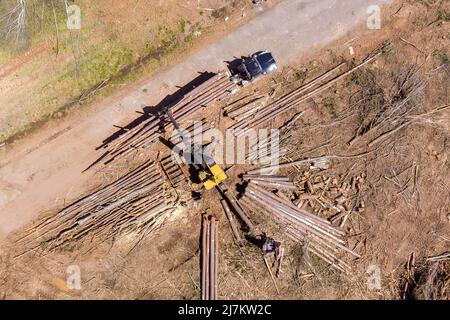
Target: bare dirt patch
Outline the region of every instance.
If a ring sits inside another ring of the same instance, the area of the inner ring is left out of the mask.
[[[448,264],[426,259],[448,250],[450,226],[448,218],[450,211],[448,149],[449,97],[447,84],[449,80],[448,50],[448,23],[440,12],[447,9],[440,0],[431,5],[399,1],[384,11],[388,21],[380,33],[362,29],[337,42],[325,50],[311,53],[283,72],[241,91],[240,95],[268,93],[279,87],[276,98],[340,63],[344,57],[348,64],[361,60],[382,44],[383,53],[376,61],[275,121],[274,127],[280,126],[301,110],[305,113],[295,122],[294,160],[325,155],[339,155],[347,158],[332,160],[330,168],[318,172],[306,167],[293,168],[282,172],[296,179],[306,174],[312,179],[323,177],[351,182],[351,177],[364,177],[365,182],[352,200],[361,210],[352,212],[343,225],[348,230],[351,246],[363,257],[350,262],[354,273],[346,277],[321,261],[305,255],[302,246],[289,240],[281,226],[256,211],[251,216],[261,230],[282,241],[286,249],[282,270],[276,281],[281,291],[278,296],[266,269],[260,249],[250,244],[240,248],[233,243],[231,232],[213,194],[208,195],[199,205],[178,219],[170,222],[134,247],[138,238],[124,238],[101,246],[87,256],[81,256],[77,251],[28,254],[14,259],[17,248],[6,248],[1,261],[1,287],[5,298],[66,298],[196,299],[200,297],[199,269],[200,263],[199,247],[200,213],[207,210],[220,216],[220,245],[219,298],[234,299],[391,299],[414,298],[449,299]],[[82,271],[83,287],[81,291],[64,292],[51,283],[54,277],[63,277],[69,264],[78,264]],[[382,277],[381,290],[368,290],[366,269],[372,265],[379,266]],[[240,181],[236,176],[246,168],[232,168],[230,186]],[[210,114],[217,118],[217,106]],[[295,200],[296,193],[286,193]],[[361,153],[368,153],[361,157],[351,157]],[[356,54],[350,55],[349,45]]]

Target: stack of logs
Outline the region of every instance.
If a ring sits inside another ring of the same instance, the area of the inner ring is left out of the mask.
[[[248,113],[244,113],[245,116],[241,118],[236,118],[236,122],[229,128],[233,131],[236,136],[240,136],[252,129],[260,126],[266,124],[278,116],[296,107],[301,103],[305,102],[312,97],[320,93],[329,88],[337,82],[376,58],[381,53],[379,53],[367,59],[353,68],[340,74],[337,72],[346,64],[344,63],[340,64],[328,71],[309,82],[286,94],[275,101],[256,109],[252,107],[252,104],[246,104],[236,109],[238,110],[250,108],[249,109]]]
[[[287,146],[291,140],[292,134],[288,131],[285,135],[283,131],[273,130],[265,136],[260,137],[258,141],[254,144],[250,146],[246,155],[246,160],[248,163],[264,165],[269,164],[276,161],[285,154],[288,150]]]
[[[169,140],[174,146],[174,148],[184,148],[184,144],[191,144],[191,145],[195,142],[203,145],[203,137],[208,136],[208,132],[211,130],[211,126],[205,118],[203,118],[199,121],[194,121],[184,129],[180,129],[181,133],[181,137],[179,131],[174,131],[172,135]]]
[[[257,209],[261,212],[265,213],[270,217],[274,217],[286,227],[286,232],[289,237],[294,240],[304,244],[307,251],[317,256],[325,261],[335,268],[345,273],[350,273],[350,266],[341,259],[339,255],[344,252],[348,253],[356,257],[361,257],[347,247],[344,239],[345,231],[340,228],[335,226],[328,220],[317,216],[307,211],[296,206],[285,196],[279,192],[276,194],[266,189],[287,190],[292,190],[297,187],[285,177],[277,177],[248,175],[244,175],[244,179],[248,182],[243,196],[240,200],[244,207],[253,211]]]
[[[169,212],[173,210],[172,206],[166,203],[163,181],[158,168],[154,162],[147,162],[110,184],[86,196],[64,208],[56,214],[46,219],[33,228],[25,239],[31,236],[44,241],[46,249],[50,250],[83,240],[88,237],[93,238],[101,242],[125,232],[139,231],[143,229],[150,231],[159,226],[164,220]]]
[[[223,108],[224,114],[229,117],[236,121],[241,121],[251,117],[260,109],[264,106],[268,99],[268,96],[262,96],[250,99],[249,101],[244,101],[248,99],[240,99],[234,102],[227,105]]]
[[[296,189],[296,185],[293,182],[289,181],[289,178],[284,176],[261,175],[249,175],[245,174],[247,175],[243,175],[243,179],[247,181],[249,184],[264,187],[271,189],[282,190],[292,190]]]
[[[164,111],[166,109],[170,107],[175,120],[180,123],[190,118],[210,104],[220,100],[232,93],[238,90],[238,86],[230,80],[227,72],[220,72],[191,91],[180,100],[176,104],[162,108],[163,112],[159,114],[153,115],[148,114],[149,118],[133,128],[128,130],[123,134],[114,140],[101,146],[107,150],[101,159],[107,164],[116,158],[124,156],[134,150],[142,148],[146,148],[159,139],[161,127],[165,127],[166,131],[172,130],[173,126]]]
[[[217,300],[217,280],[218,258],[218,222],[214,216],[203,215],[202,220],[202,249],[201,253],[202,257],[202,300]]]
[[[187,178],[183,171],[181,166],[182,164],[175,161],[172,155],[170,155],[160,160],[160,164],[161,168],[169,182],[172,187],[176,189],[185,189],[187,180]]]

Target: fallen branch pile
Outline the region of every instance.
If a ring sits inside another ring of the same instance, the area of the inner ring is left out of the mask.
[[[416,256],[413,251],[405,264],[405,269],[403,272],[402,279],[399,286],[401,298],[405,300],[448,300],[450,297],[450,270],[449,253],[423,260],[416,261]]]
[[[450,260],[450,252],[445,252],[447,253],[443,253],[443,254],[431,257],[429,257],[425,260],[428,262],[438,262],[443,261]]]
[[[47,250],[50,250],[83,240],[88,237],[93,238],[102,242],[123,233],[144,230],[150,232],[159,226],[164,220],[168,212],[173,210],[173,206],[166,203],[163,181],[157,166],[152,162],[148,162],[103,188],[71,204],[52,216],[46,219],[32,229],[21,241],[25,241],[32,235],[34,239],[43,240],[40,244],[45,246]]]
[[[161,108],[163,112],[149,115],[149,118],[133,128],[127,131],[116,139],[111,142],[105,144],[101,147],[108,149],[102,157],[103,163],[108,163],[112,161],[116,158],[124,156],[135,149],[146,148],[153,143],[159,138],[161,129],[168,131],[174,128],[164,111],[170,106]],[[230,81],[228,76],[225,72],[221,72],[206,81],[187,94],[179,101],[170,108],[176,121],[180,123],[190,118],[209,104],[220,100],[239,89],[234,82]]]
[[[377,78],[371,74],[362,72],[360,76],[362,84],[361,97],[356,105],[358,115],[360,123],[355,135],[348,143],[350,145],[360,141],[362,137],[372,136],[371,140],[366,144],[370,147],[386,140],[400,130],[415,122],[420,121],[426,123],[434,124],[430,117],[436,113],[445,110],[445,108],[437,108],[431,111],[420,114],[418,112],[423,106],[419,98],[423,95],[426,87],[442,70],[446,70],[444,65],[436,68],[426,75],[421,74],[420,70],[421,66],[415,64],[404,68],[401,71],[391,92],[386,95]]]
[[[342,253],[348,253],[355,257],[360,257],[359,255],[347,247],[344,240],[345,232],[340,228],[333,225],[327,220],[317,216],[297,207],[286,198],[275,194],[265,189],[256,183],[256,177],[250,177],[250,181],[247,186],[244,195],[240,200],[248,210],[255,210],[255,204],[260,211],[265,213],[271,217],[275,217],[286,226],[286,231],[288,236],[295,241],[304,243],[307,251],[312,253],[325,261],[335,268],[345,273],[350,273],[350,266],[338,256]],[[287,183],[286,179],[282,177],[273,177],[272,183]],[[266,177],[261,180],[268,183],[268,178]]]

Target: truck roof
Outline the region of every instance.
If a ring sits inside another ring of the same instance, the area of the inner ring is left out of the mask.
[[[258,62],[260,64],[261,68],[264,73],[269,73],[273,71],[277,68],[275,60],[273,56],[270,52],[266,51],[262,51],[264,52],[259,52],[255,54],[255,58]]]

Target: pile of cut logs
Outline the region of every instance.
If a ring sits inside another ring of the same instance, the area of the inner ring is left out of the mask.
[[[266,124],[278,116],[296,107],[307,100],[329,88],[337,82],[373,60],[381,54],[378,53],[373,56],[365,60],[361,63],[347,71],[340,73],[337,72],[346,64],[342,63],[307,83],[297,88],[274,101],[264,106],[257,107],[253,102],[242,105],[238,107],[230,107],[230,109],[225,109],[226,114],[237,121],[230,127],[236,136],[244,135],[249,130]]]
[[[55,215],[51,216],[32,228],[23,241],[27,241],[32,236],[43,241],[46,249],[50,250],[89,238],[94,238],[101,242],[125,232],[140,230],[148,231],[158,227],[164,220],[169,212],[173,211],[173,205],[167,203],[162,178],[158,168],[154,162],[148,162],[110,184],[78,200],[61,210]]]
[[[174,146],[174,148],[183,148],[185,144],[191,144],[191,145],[195,142],[199,142],[203,143],[202,137],[209,135],[207,133],[211,130],[211,126],[205,118],[203,118],[199,121],[194,121],[185,128],[187,129],[180,129],[180,131],[175,131],[169,140]],[[181,131],[181,136],[179,135]]]
[[[202,275],[202,300],[217,300],[217,280],[218,258],[218,222],[214,216],[203,215],[202,220],[202,245],[201,249],[202,263],[202,267],[201,271]]]
[[[345,273],[350,273],[350,266],[340,258],[342,253],[348,253],[355,257],[361,257],[356,253],[347,247],[345,240],[345,231],[334,225],[326,219],[322,218],[296,206],[284,195],[279,192],[275,193],[271,190],[293,190],[297,188],[287,177],[271,176],[243,175],[244,180],[248,182],[243,196],[240,200],[243,206],[249,210],[258,210],[266,214],[270,217],[275,217],[277,221],[285,226],[287,235],[292,239],[305,244],[305,249],[309,252],[317,256],[335,268]]]
[[[125,131],[125,133],[112,141],[101,145],[107,150],[101,158],[104,163],[108,163],[112,161],[116,158],[124,156],[134,150],[142,148],[146,148],[159,139],[161,127],[165,127],[166,131],[173,129],[173,126],[165,113],[165,109],[170,108],[175,120],[180,123],[190,118],[210,104],[220,100],[232,93],[238,90],[238,86],[230,80],[227,72],[220,72],[191,91],[187,94],[179,101],[173,105],[162,108],[162,112],[157,114],[148,114],[149,118],[138,125]]]
[[[343,227],[349,216],[354,211],[359,212],[363,212],[365,208],[365,204],[363,200],[359,199],[358,195],[365,181],[365,177],[364,173],[356,176],[339,178],[335,177],[329,177],[322,175],[314,175],[309,171],[304,171],[297,183],[298,187],[293,195],[295,205],[300,208],[311,211],[320,216],[329,217],[332,222],[340,220],[340,226]]]

